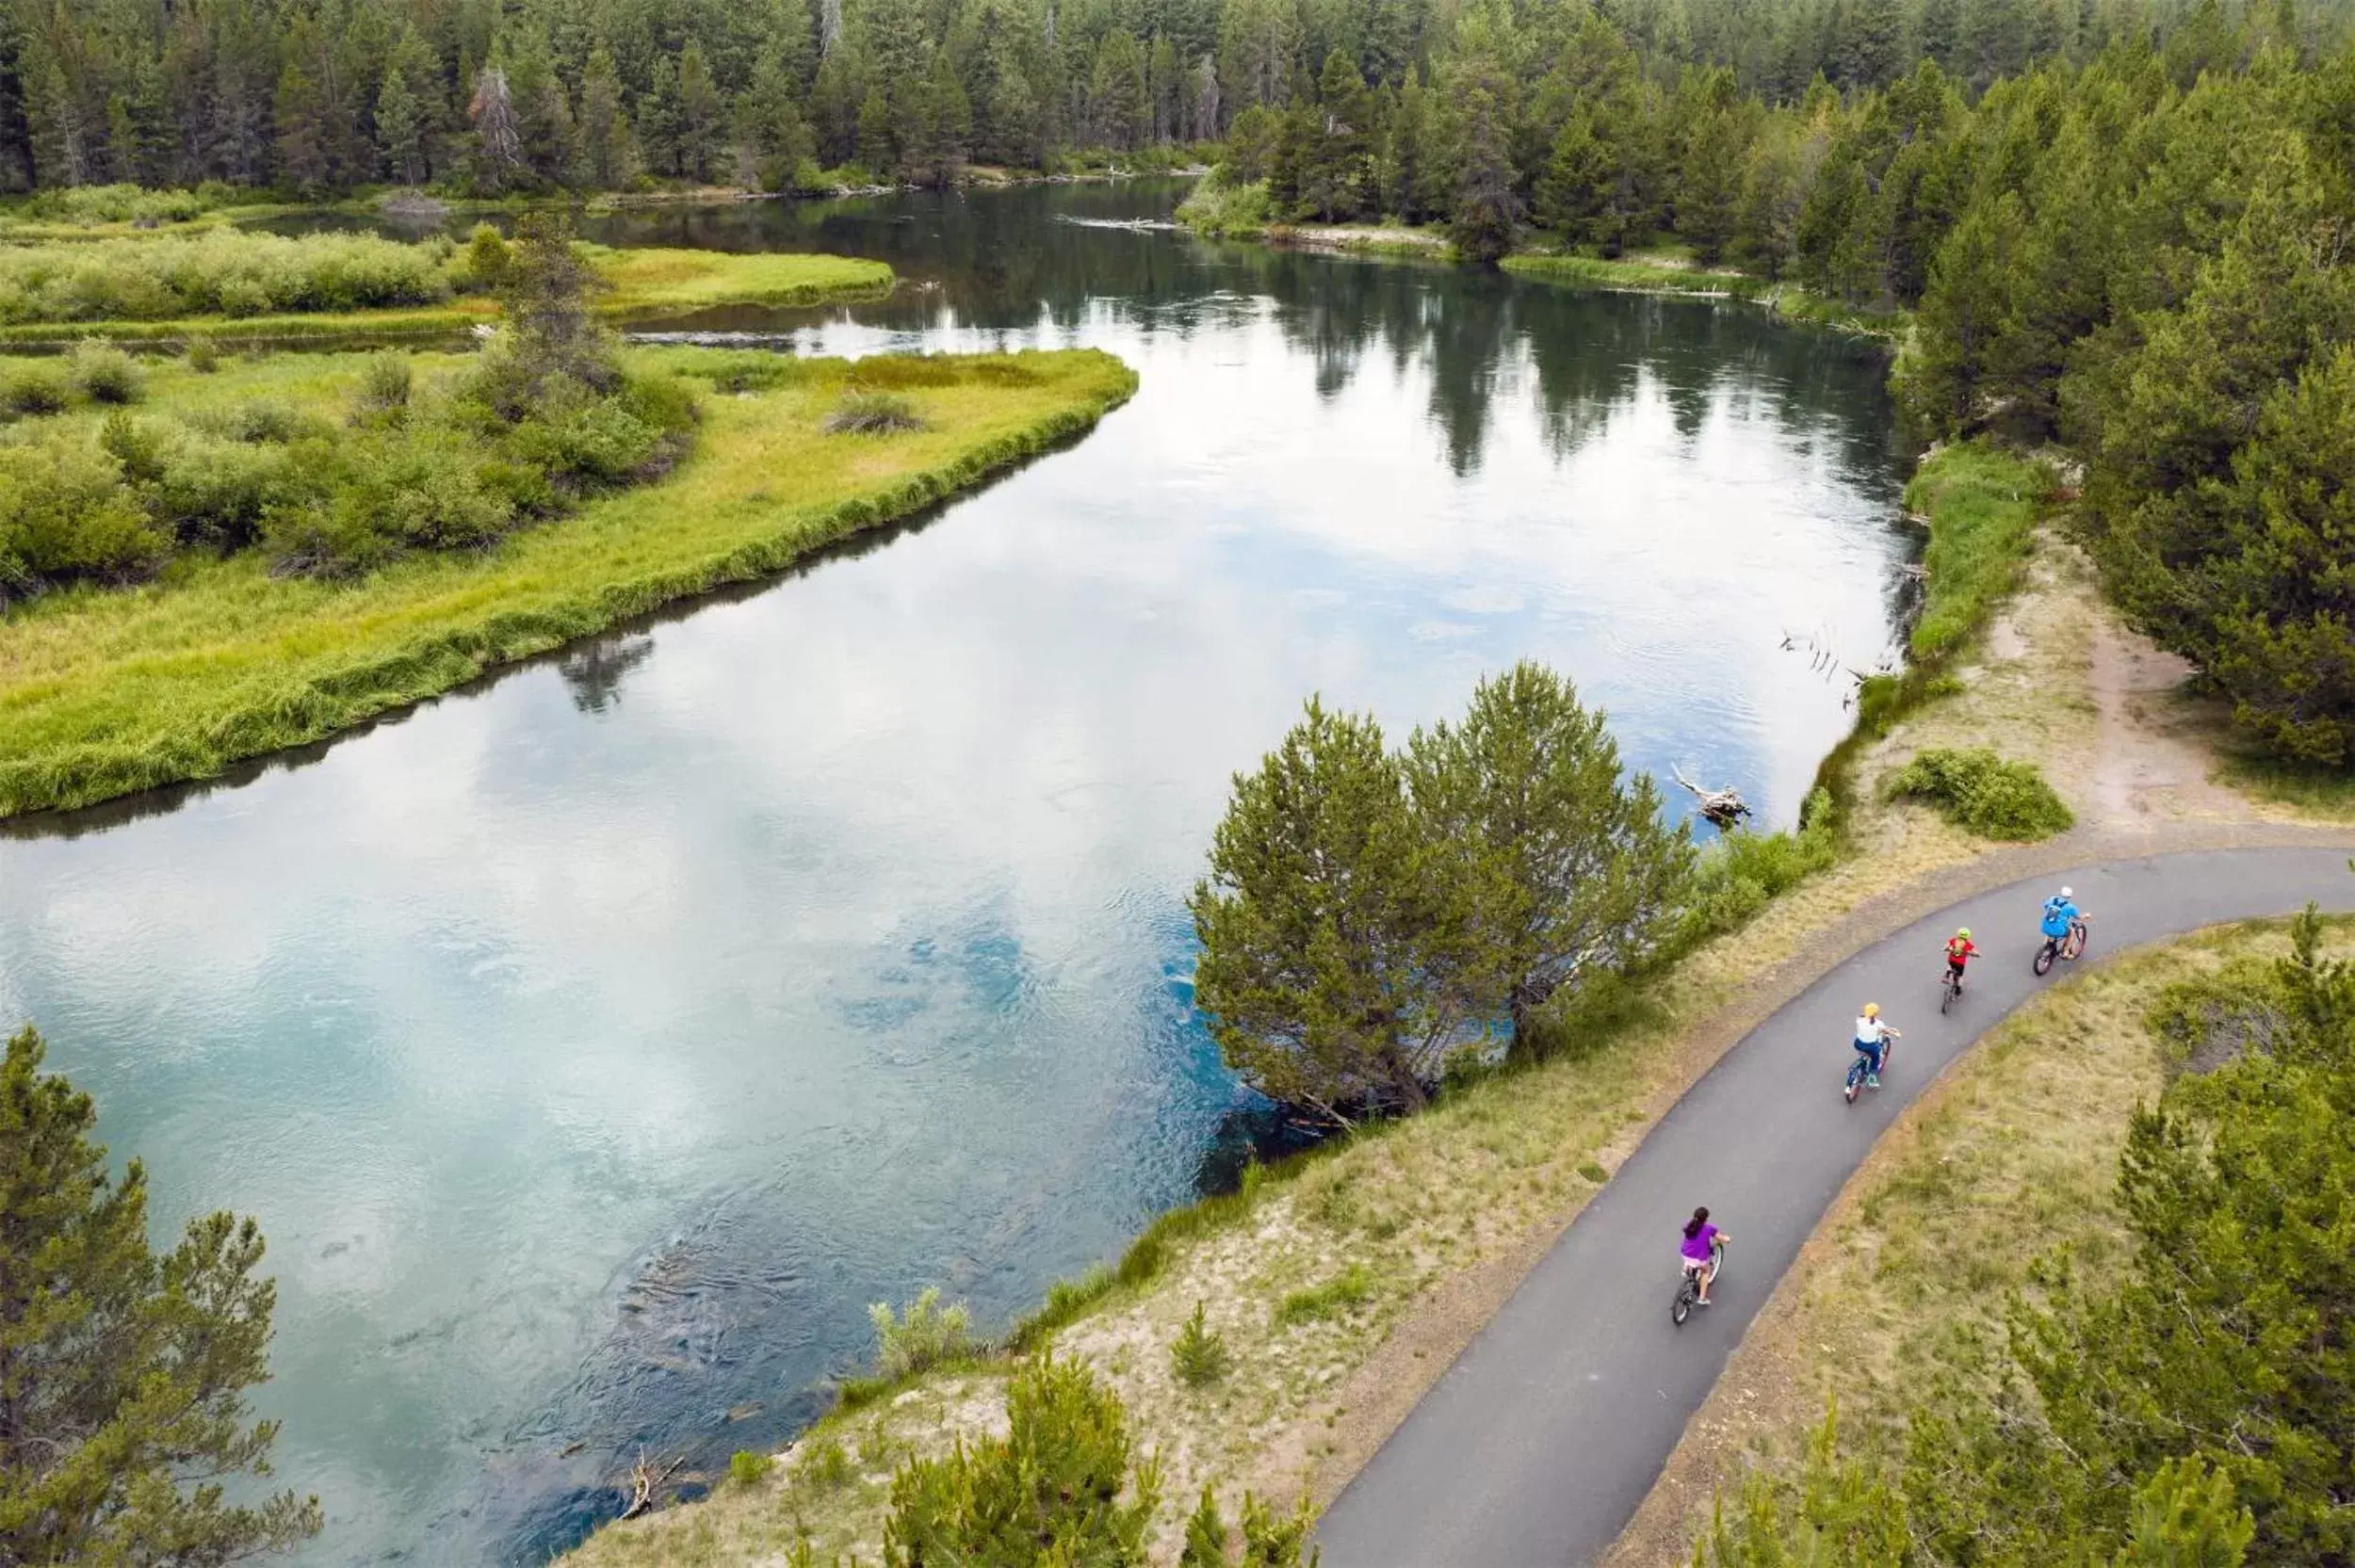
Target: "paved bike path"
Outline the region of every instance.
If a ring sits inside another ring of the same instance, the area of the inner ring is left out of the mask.
[[[2330,912],[2355,911],[2355,882],[2346,849],[2269,849],[2175,854],[2077,867],[1973,897],[1908,927],[1846,960],[1742,1039],[1664,1118],[1323,1517],[1316,1533],[1326,1568],[1521,1568],[1590,1563],[1612,1544],[1642,1501],[1748,1324],[1876,1140],[1942,1068],[2000,1018],[2072,968],[2039,981],[2031,972],[2040,900],[2065,883],[2090,915],[2091,957],[2224,921],[2293,913],[2312,899]],[[1677,1330],[1669,1320],[1679,1225],[1701,1203],[1732,1238],[1712,1306]],[[1841,1098],[1854,1015],[1870,999],[1903,1034],[1882,1089],[1849,1107]],[[1942,942],[1958,924],[1970,926],[1982,951],[1951,1016],[1938,1012]]]

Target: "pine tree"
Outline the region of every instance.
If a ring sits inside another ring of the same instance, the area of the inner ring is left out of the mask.
[[[388,70],[379,92],[376,118],[380,156],[387,175],[398,184],[415,186],[425,181],[427,166],[424,151],[423,112],[401,70]]]
[[[633,158],[633,141],[624,104],[623,89],[609,46],[601,39],[592,47],[583,74],[577,130],[581,147],[584,174],[590,186],[600,189],[618,189],[629,180]]]
[[[927,85],[927,146],[925,176],[930,183],[945,187],[958,180],[968,157],[972,131],[970,106],[947,51],[935,52]]]
[[[1131,150],[1145,140],[1149,113],[1144,54],[1134,35],[1121,28],[1106,33],[1096,49],[1089,80],[1089,118],[1094,139],[1100,144],[1123,151]]]
[[[682,52],[678,67],[677,172],[699,183],[708,182],[723,163],[726,116],[701,41],[690,39]]]
[[[751,83],[739,101],[739,137],[753,163],[754,177],[761,189],[790,190],[801,165],[812,155],[812,140],[796,101],[795,80],[786,51],[774,46],[761,57]]]
[[[330,172],[322,128],[322,109],[317,88],[297,61],[289,59],[280,73],[273,105],[278,178],[282,184],[301,195],[317,195],[328,186]]]
[[[682,172],[682,111],[679,65],[668,56],[655,61],[649,88],[638,102],[636,118],[639,144],[647,168],[658,175],[677,176]]]
[[[253,1275],[265,1251],[256,1224],[221,1212],[189,1221],[177,1247],[158,1256],[148,1243],[145,1171],[136,1158],[112,1178],[104,1148],[89,1141],[97,1119],[90,1100],[59,1076],[41,1073],[45,1044],[29,1027],[9,1040],[0,1074],[0,1560],[20,1564],[224,1562],[294,1545],[320,1529],[319,1504],[284,1493],[233,1506],[217,1482],[237,1475],[266,1476],[276,1424],[250,1422],[244,1391],[265,1380],[275,1285]]]

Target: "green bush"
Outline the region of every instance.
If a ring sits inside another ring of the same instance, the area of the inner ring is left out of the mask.
[[[1222,1380],[1229,1367],[1229,1355],[1222,1336],[1208,1328],[1206,1320],[1206,1303],[1199,1301],[1172,1345],[1173,1367],[1180,1382],[1193,1388],[1202,1388]]]
[[[386,351],[372,355],[365,368],[355,400],[357,412],[363,420],[393,421],[406,412],[412,397],[414,375],[413,366],[408,355]]]
[[[1921,752],[1889,783],[1890,795],[1925,800],[1955,824],[1984,837],[2014,842],[2039,841],[2073,825],[2072,815],[2032,764],[2006,761],[1990,750],[1931,749]]]
[[[1146,1560],[1146,1541],[1161,1482],[1156,1460],[1136,1461],[1127,1415],[1119,1400],[1079,1363],[1042,1357],[1027,1364],[1007,1385],[1008,1432],[960,1445],[947,1457],[906,1463],[894,1479],[883,1550],[885,1568],[966,1564],[975,1568],[1013,1568],[1038,1563],[1089,1564],[1091,1568],[1140,1568]]]
[[[129,354],[114,346],[87,341],[75,346],[66,359],[66,376],[90,402],[124,406],[138,400],[144,393],[144,373]]]
[[[177,189],[150,190],[135,184],[100,185],[41,190],[25,202],[23,210],[26,218],[84,227],[124,222],[184,222],[197,218],[216,203],[207,193]]]
[[[732,1455],[729,1468],[731,1479],[739,1485],[748,1487],[755,1485],[767,1478],[773,1466],[774,1461],[771,1455],[739,1449]]]
[[[1828,796],[1818,789],[1803,811],[1801,831],[1762,834],[1745,831],[1727,832],[1701,851],[1686,889],[1684,922],[1678,944],[1683,947],[1746,924],[1770,902],[1808,877],[1828,867],[1839,856],[1838,839],[1829,822]]]
[[[1235,182],[1223,170],[1215,170],[1201,180],[1175,211],[1177,220],[1203,235],[1246,237],[1262,231],[1270,220],[1271,202],[1266,181]]]
[[[189,367],[200,374],[214,374],[219,368],[221,357],[218,344],[209,334],[192,334],[185,343],[185,352]]]
[[[167,559],[172,542],[169,534],[150,519],[122,482],[121,465],[110,454],[73,435],[58,434],[36,444],[0,446],[0,593],[22,593],[48,581],[80,578],[118,581],[145,575]]]
[[[914,1375],[935,1366],[971,1356],[981,1349],[970,1331],[970,1311],[962,1301],[942,1305],[940,1288],[931,1285],[897,1316],[887,1302],[870,1303],[869,1316],[879,1338],[874,1375],[887,1382]]]
[[[1243,1504],[1240,1558],[1228,1553],[1227,1531],[1211,1489],[1206,1483],[1195,1510],[1188,1518],[1178,1560],[1179,1568],[1299,1568],[1313,1516],[1306,1500],[1291,1514],[1275,1515],[1254,1494],[1246,1492]]]
[[[439,302],[451,293],[439,246],[409,245],[365,234],[315,234],[297,238],[224,228],[194,235],[61,242],[0,250],[0,323],[156,320],[185,315],[337,312]]]
[[[8,363],[4,371],[0,371],[0,408],[12,414],[30,417],[58,413],[71,406],[73,389],[59,363],[43,360],[16,360]]]

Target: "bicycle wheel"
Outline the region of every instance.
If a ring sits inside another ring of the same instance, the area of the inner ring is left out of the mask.
[[[2080,958],[2086,947],[2088,932],[2081,922],[2072,923],[2071,930],[2061,949],[2061,957],[2073,962]]]
[[[2034,973],[2040,977],[2048,974],[2052,967],[2058,950],[2057,943],[2048,938],[2039,948],[2033,962]]]
[[[1688,1272],[1683,1274],[1672,1304],[1671,1315],[1673,1324],[1680,1327],[1687,1320],[1697,1298],[1694,1276]]]
[[[1941,1014],[1949,1012],[1958,995],[1958,989],[1954,974],[1950,971],[1942,983]]]
[[[1860,1054],[1847,1073],[1844,1087],[1844,1098],[1847,1103],[1853,1105],[1857,1099],[1866,1075],[1866,1060]]]

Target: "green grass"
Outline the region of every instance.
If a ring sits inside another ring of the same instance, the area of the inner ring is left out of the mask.
[[[891,291],[895,276],[886,263],[807,253],[737,254],[714,251],[653,249],[616,250],[586,245],[580,248],[606,286],[592,301],[600,316],[616,321],[681,315],[729,305],[792,307],[882,297]],[[0,342],[54,343],[92,336],[142,341],[176,341],[201,335],[224,343],[245,340],[325,340],[427,334],[458,331],[497,319],[498,304],[486,295],[463,295],[433,304],[335,312],[279,313],[246,316],[195,315],[165,319],[15,323],[0,328]]]
[[[1546,283],[1621,291],[1728,296],[1744,299],[1760,298],[1771,285],[1734,270],[1671,267],[1632,259],[1608,260],[1582,255],[1525,253],[1506,256],[1500,265],[1508,272]]]
[[[907,514],[1088,428],[1134,391],[1134,374],[1099,351],[1032,353],[936,361],[907,392],[929,428],[885,440],[823,434],[819,425],[845,390],[876,365],[663,348],[630,351],[639,366],[711,380],[755,360],[768,387],[746,396],[707,396],[694,453],[663,483],[595,501],[569,519],[515,535],[485,557],[409,558],[353,586],[270,574],[259,555],[180,561],[149,586],[62,591],[17,607],[0,624],[0,816],[82,805],[153,786],[212,776],[235,761],[305,743],[677,599],[776,571],[819,546]],[[360,380],[365,355],[276,356],[205,377],[176,364],[151,373],[150,410],[270,397],[300,405],[336,405]],[[458,356],[417,355],[420,376],[450,373]]]
[[[1372,1299],[1375,1280],[1363,1264],[1352,1263],[1339,1274],[1311,1287],[1285,1294],[1275,1309],[1275,1322],[1288,1325],[1324,1320],[1340,1315]]]
[[[1917,661],[1941,659],[1982,629],[1994,605],[2013,591],[2024,574],[2038,517],[2054,480],[2045,466],[1978,441],[1944,449],[1925,462],[1906,489],[1908,509],[1930,520],[1930,536],[1924,562],[1927,572],[1924,607],[1909,637],[1909,650]]]

